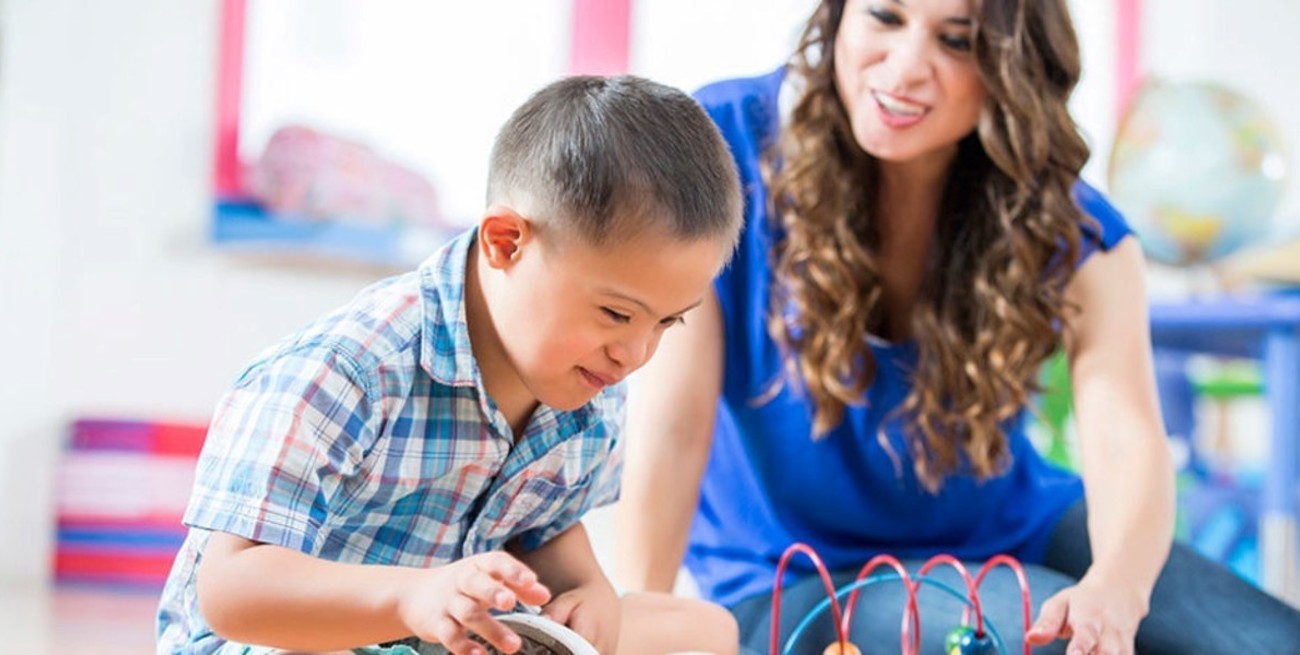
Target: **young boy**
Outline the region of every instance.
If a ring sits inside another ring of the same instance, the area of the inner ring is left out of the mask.
[[[491,158],[487,207],[477,226],[446,245],[416,271],[378,283],[341,308],[269,350],[244,371],[216,409],[185,520],[191,529],[162,595],[158,653],[247,653],[346,650],[415,636],[460,655],[486,653],[471,632],[505,653],[520,649],[520,639],[492,615],[528,603],[583,636],[603,654],[736,650],[734,622],[722,608],[663,596],[617,596],[598,566],[579,520],[589,509],[615,500],[620,469],[623,378],[647,362],[662,335],[698,304],[735,246],[743,207],[729,150],[702,109],[681,92],[637,77],[572,77],[543,88],[514,113],[498,135]]]

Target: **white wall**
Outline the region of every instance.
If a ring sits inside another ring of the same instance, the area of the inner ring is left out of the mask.
[[[1071,100],[1071,110],[1092,150],[1092,157],[1083,172],[1083,178],[1104,189],[1106,185],[1105,167],[1116,122],[1115,111],[1116,13],[1114,3],[1108,0],[1069,0],[1070,9],[1079,38],[1082,61],[1082,77]]]
[[[1300,117],[1295,110],[1300,104],[1300,87],[1293,72],[1300,56],[1295,33],[1300,27],[1300,3],[1289,0],[1145,0],[1143,20],[1143,49],[1144,69],[1150,74],[1171,81],[1213,81],[1221,83],[1256,101],[1274,120],[1284,139],[1288,161],[1287,189],[1280,203],[1279,212],[1284,226],[1300,227]]]
[[[5,372],[0,377],[0,578],[36,578],[46,573],[49,541],[49,472],[67,420],[88,413],[154,417],[204,417],[239,367],[258,350],[310,318],[346,300],[374,275],[248,265],[211,251],[203,245],[208,224],[217,2],[213,0],[116,0],[107,3],[70,0],[7,0],[0,7],[0,320],[0,344],[5,344]]]
[[[513,109],[537,88],[567,72],[572,0],[497,0],[479,3],[432,3],[395,0],[280,0],[250,3],[241,155],[249,162],[256,158],[275,129],[293,121],[359,140],[429,176],[439,188],[441,207],[452,223],[471,223],[482,206],[489,146],[494,135]],[[629,71],[689,90],[715,79],[770,71],[787,57],[802,18],[815,6],[814,0],[709,0],[655,0],[632,3]],[[730,26],[721,35],[717,26]]]

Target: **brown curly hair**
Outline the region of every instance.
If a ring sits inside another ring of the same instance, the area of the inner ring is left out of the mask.
[[[1080,251],[1082,217],[1071,191],[1090,152],[1066,106],[1080,73],[1077,39],[1064,0],[973,0],[972,54],[987,94],[976,130],[960,142],[942,201],[934,242],[910,325],[919,354],[910,394],[898,411],[907,419],[905,432],[918,478],[934,493],[945,477],[966,466],[981,480],[1005,470],[1011,456],[1003,429],[1038,390],[1039,365],[1060,345],[1060,328],[1069,309],[1064,293]],[[872,220],[873,187],[861,181],[876,179],[877,163],[858,146],[836,89],[832,52],[845,0],[825,0],[809,20],[790,65],[805,84],[789,124],[765,158],[765,171],[780,238],[772,253],[776,278],[768,323],[770,332],[786,354],[787,374],[800,380],[814,405],[814,438],[821,437],[843,419],[845,405],[862,404],[877,368],[866,336],[882,326],[878,229]]]

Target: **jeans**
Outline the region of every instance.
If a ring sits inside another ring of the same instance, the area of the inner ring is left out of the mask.
[[[1135,648],[1140,655],[1300,655],[1300,612],[1260,590],[1222,566],[1176,543],[1151,595],[1150,612],[1139,627]],[[1030,584],[1034,616],[1042,602],[1083,575],[1091,561],[1086,507],[1082,500],[1066,512],[1052,534],[1044,564],[1024,566]],[[897,581],[875,584],[862,589],[849,638],[870,653],[900,653],[900,631],[906,595]],[[1007,653],[1021,652],[1023,623],[1019,586],[1008,568],[999,566],[990,573],[979,591],[985,620],[1005,639]],[[922,633],[921,654],[942,655],[945,635],[961,622],[963,602],[937,588],[923,585],[918,596]],[[741,601],[731,608],[740,626],[742,652],[768,655],[772,605],[771,594],[761,594]],[[780,649],[811,609],[826,598],[820,578],[812,574],[782,588]],[[799,655],[819,655],[835,638],[828,610],[808,625],[793,651]],[[932,571],[932,577],[960,591],[964,587],[951,567],[941,566]],[[854,580],[857,569],[832,572],[832,578],[837,588]],[[1067,641],[1034,649],[1033,653],[1064,653]],[[923,562],[906,561],[909,572],[914,574]],[[973,576],[980,564],[967,564]]]

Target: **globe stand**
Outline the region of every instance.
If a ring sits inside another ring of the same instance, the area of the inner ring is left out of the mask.
[[[1186,275],[1190,299],[1197,300],[1211,299],[1222,296],[1230,290],[1230,285],[1223,271],[1213,263],[1202,260],[1183,264],[1182,269]]]

